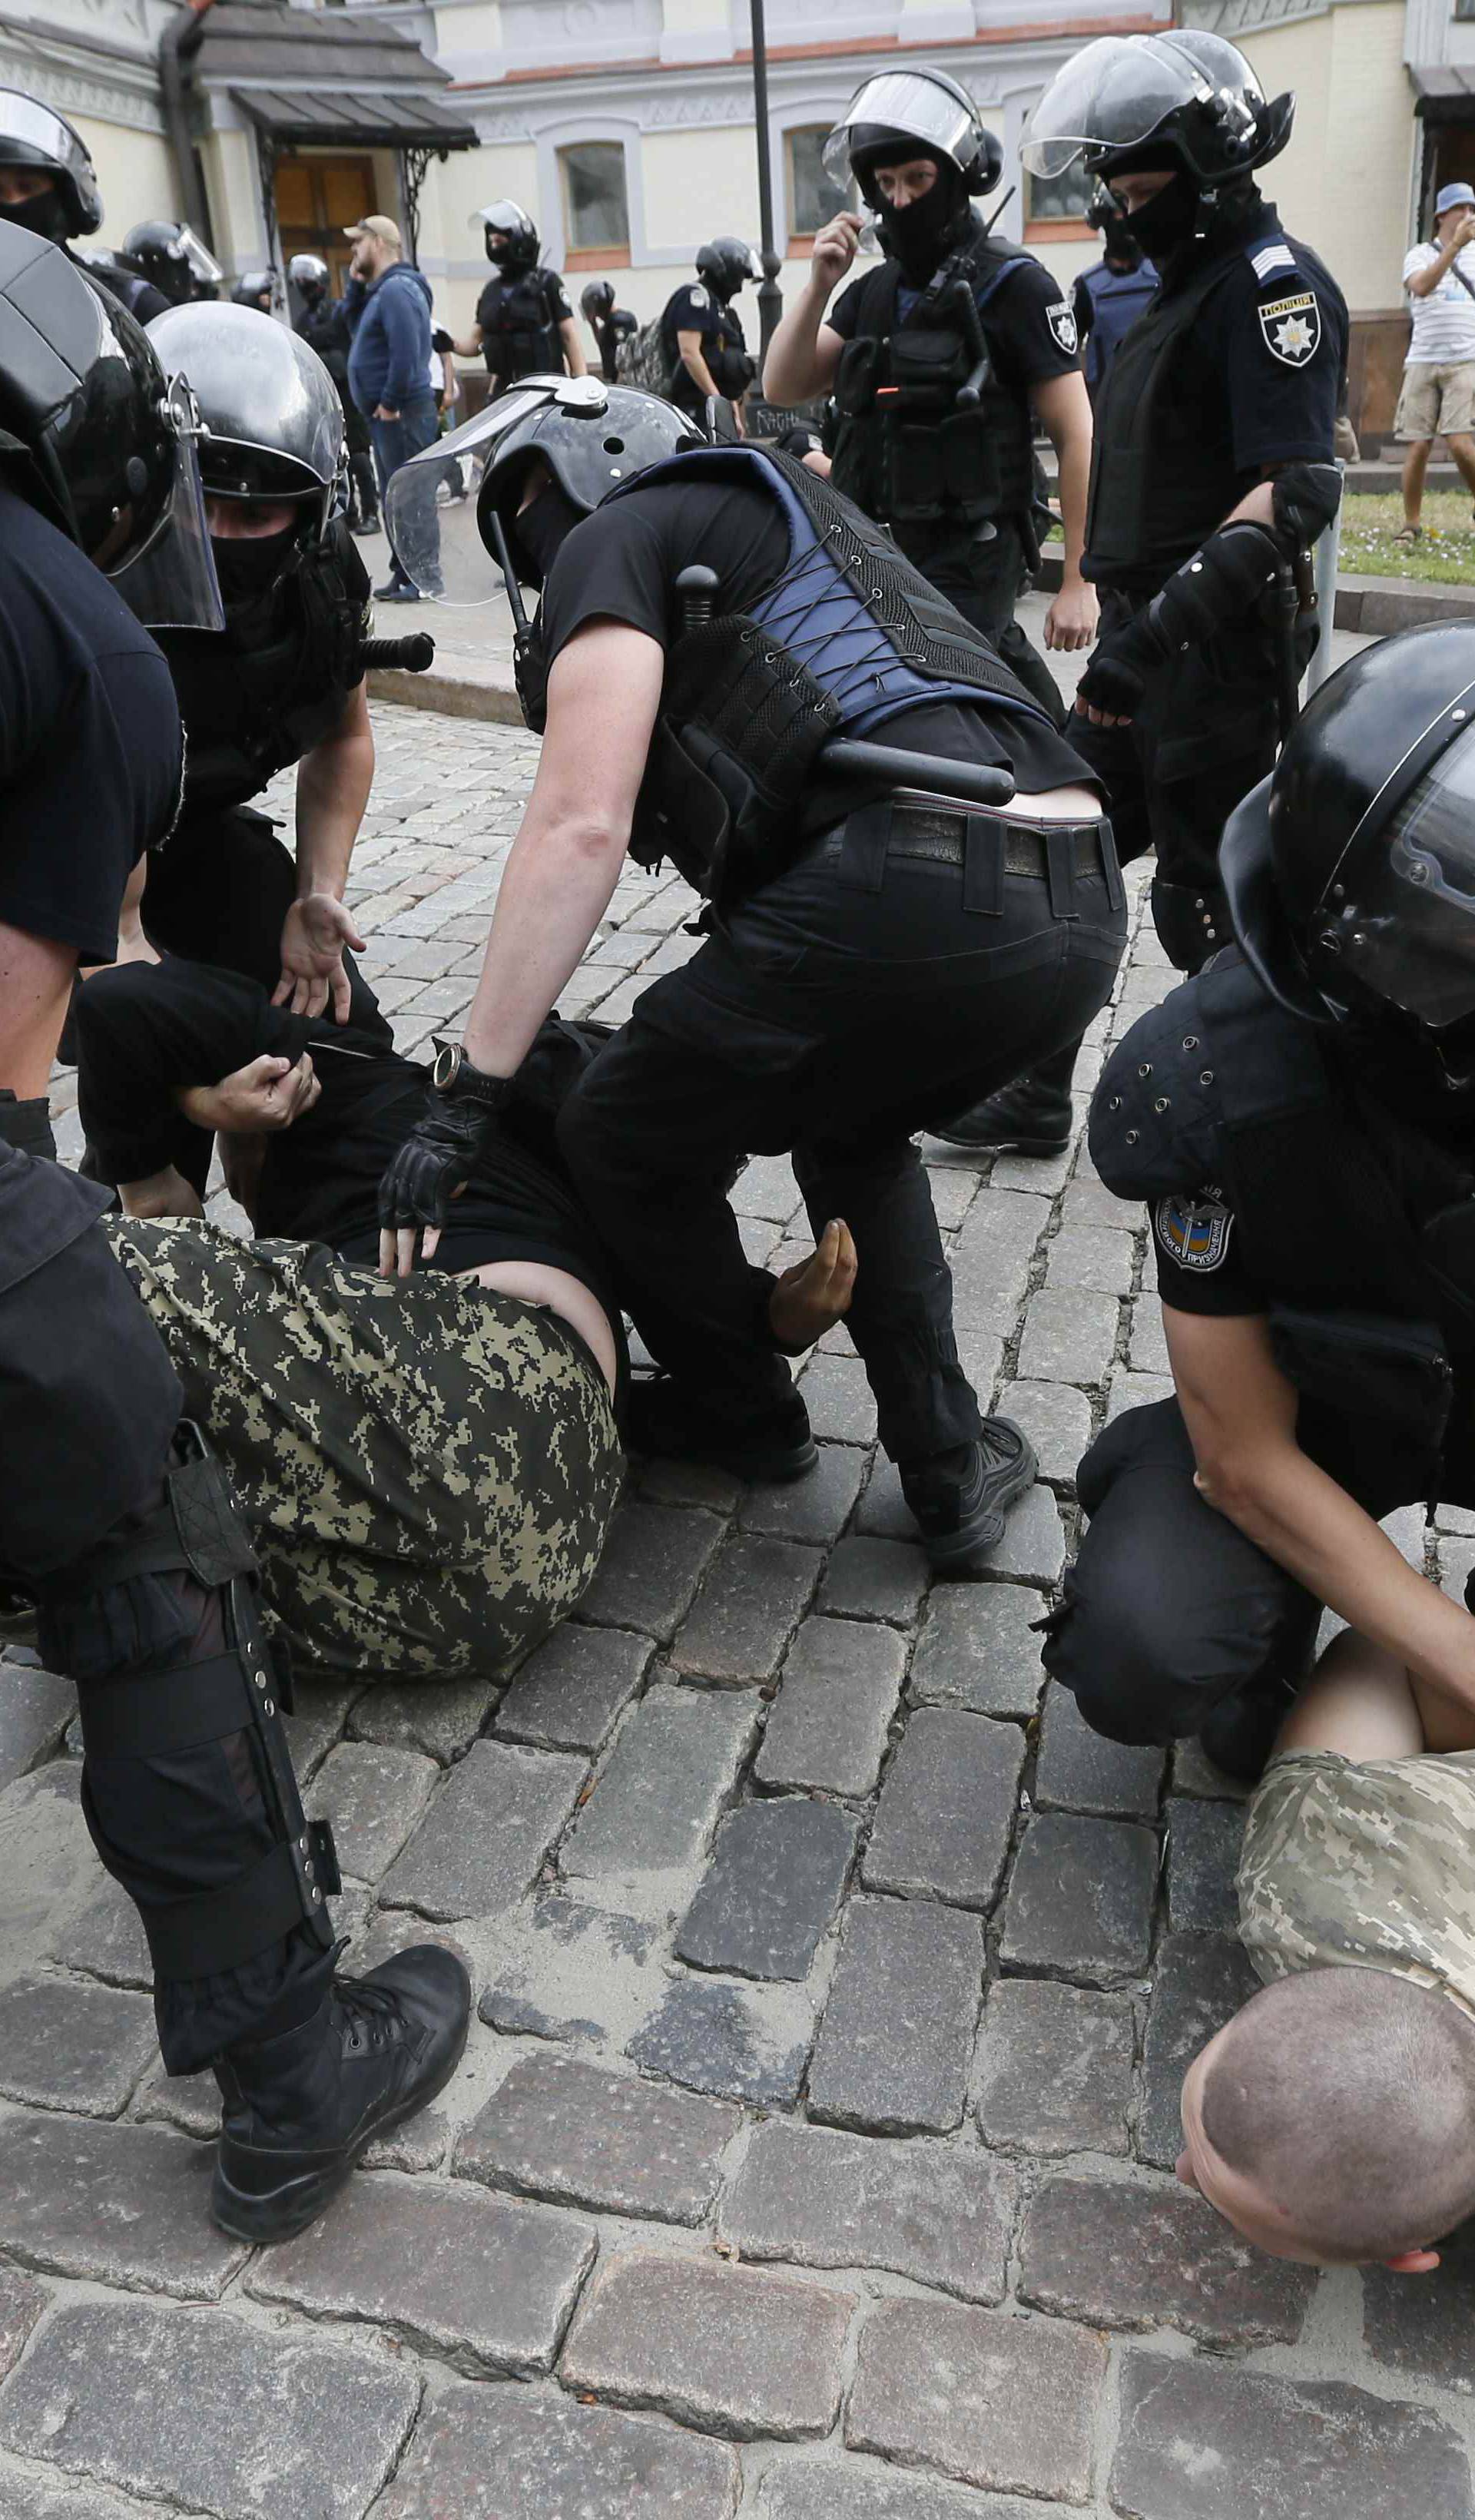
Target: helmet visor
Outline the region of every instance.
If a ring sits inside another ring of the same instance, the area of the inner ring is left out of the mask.
[[[842,119],[829,134],[823,151],[824,171],[837,188],[845,192],[851,181],[850,156],[853,130],[862,125],[881,125],[915,138],[919,148],[939,153],[961,170],[976,155],[977,125],[975,113],[935,81],[917,72],[887,70],[865,81],[853,96]]]
[[[171,257],[185,261],[197,283],[211,287],[218,286],[224,276],[222,267],[188,224],[179,226],[177,238],[170,248]]]
[[[1346,968],[1377,996],[1437,1031],[1475,1015],[1475,731],[1471,729],[1446,749],[1404,800],[1355,903],[1338,906],[1337,934]]]
[[[77,137],[58,115],[38,101],[16,91],[0,91],[0,162],[69,167],[84,159]]]
[[[176,440],[173,486],[156,531],[141,551],[109,576],[115,589],[145,628],[224,630],[225,615],[208,535],[198,453],[201,426],[193,395],[182,377],[170,380],[164,413]]]
[[[1030,173],[1051,180],[1061,175],[1087,151],[1096,154],[1129,149],[1147,141],[1169,113],[1193,101],[1208,101],[1215,89],[1200,64],[1169,39],[1101,37],[1088,45],[1064,66],[1036,105],[1020,146],[1021,160]]]
[[[437,439],[389,477],[384,496],[385,526],[402,568],[422,593],[454,608],[468,608],[492,603],[504,592],[501,572],[482,543],[476,520],[478,487],[486,464],[509,429],[567,393],[574,381],[550,377],[527,380],[454,431]],[[442,484],[452,491],[458,463],[468,497],[448,504],[439,498]],[[582,380],[586,402],[590,383],[603,396],[598,381]]]

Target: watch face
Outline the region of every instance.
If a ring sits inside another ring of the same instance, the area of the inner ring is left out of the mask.
[[[461,1064],[462,1054],[458,1046],[444,1046],[438,1051],[432,1069],[433,1083],[438,1090],[448,1091],[454,1082]]]

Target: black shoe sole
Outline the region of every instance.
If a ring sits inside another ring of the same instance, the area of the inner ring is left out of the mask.
[[[425,2108],[439,2095],[459,2068],[469,2039],[470,2012],[455,2049],[440,2073],[367,2127],[333,2166],[290,2180],[263,2195],[248,2194],[233,2186],[217,2158],[212,2182],[210,2210],[213,2223],[228,2235],[259,2246],[291,2240],[311,2225],[349,2180],[364,2152],[377,2140]]]
[[[1022,1435],[1023,1452],[1014,1471],[991,1493],[990,1500],[955,1531],[935,1538],[920,1532],[921,1544],[930,1563],[939,1573],[961,1570],[967,1561],[996,1548],[1005,1535],[1006,1509],[1036,1481],[1039,1466],[1033,1446]]]
[[[981,1153],[1013,1152],[1032,1157],[1044,1157],[1065,1151],[1070,1145],[1070,1130],[1061,1135],[1011,1133],[986,1138],[935,1127],[927,1133],[943,1144],[968,1151]]]

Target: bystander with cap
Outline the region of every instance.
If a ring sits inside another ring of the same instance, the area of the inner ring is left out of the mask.
[[[1475,189],[1463,181],[1447,184],[1436,196],[1434,240],[1416,245],[1406,257],[1403,276],[1413,325],[1395,423],[1395,434],[1408,445],[1402,477],[1405,520],[1397,539],[1411,544],[1420,539],[1424,481],[1433,438],[1443,434],[1467,488],[1475,495]]]
[[[344,231],[354,247],[343,305],[352,333],[347,375],[353,399],[368,422],[380,498],[389,477],[439,434],[439,412],[431,381],[432,337],[430,286],[422,273],[405,261],[400,230],[394,221],[377,212]],[[389,579],[374,593],[382,601],[415,601],[422,591],[409,578],[391,545]],[[427,493],[433,505],[433,481]]]

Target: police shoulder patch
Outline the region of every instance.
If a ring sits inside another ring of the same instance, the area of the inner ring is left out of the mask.
[[[687,292],[689,302],[693,307],[703,308],[709,303],[708,294],[704,288],[693,284]]]
[[[1172,1194],[1159,1201],[1154,1212],[1154,1234],[1165,1255],[1179,1267],[1201,1275],[1221,1268],[1228,1254],[1234,1212],[1226,1204],[1216,1189],[1207,1188],[1196,1196]]]
[[[1307,365],[1318,350],[1321,336],[1320,304],[1312,291],[1301,289],[1259,304],[1258,315],[1264,344],[1275,360],[1293,369]]]
[[[1070,356],[1076,355],[1079,347],[1078,329],[1073,309],[1067,300],[1060,299],[1046,310],[1048,324],[1054,339],[1063,353]]]

